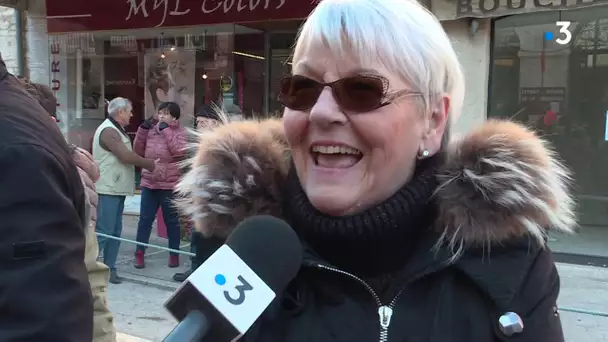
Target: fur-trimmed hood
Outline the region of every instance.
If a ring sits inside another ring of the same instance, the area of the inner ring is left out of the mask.
[[[575,231],[574,203],[569,193],[570,179],[569,173],[546,142],[525,127],[509,121],[490,120],[449,144],[445,161],[437,175],[440,184],[435,194],[439,213],[434,225],[442,234],[439,243],[448,245],[456,251],[466,246],[483,246],[519,236],[530,235],[544,245],[548,228],[569,233]],[[194,157],[190,161],[190,170],[176,187],[182,198],[178,203],[181,210],[193,218],[196,228],[207,236],[227,236],[238,223],[250,216],[262,214],[281,216],[282,190],[289,168],[289,151],[281,121],[276,118],[258,121],[227,122],[218,127],[199,133]]]

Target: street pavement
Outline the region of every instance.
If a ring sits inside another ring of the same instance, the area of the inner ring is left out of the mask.
[[[162,306],[179,284],[170,278],[176,271],[185,270],[189,267],[189,257],[182,257],[182,266],[176,270],[168,268],[168,252],[148,249],[146,261],[147,267],[141,270],[134,269],[132,262],[135,246],[122,242],[117,268],[126,281],[118,285],[110,284],[109,293],[109,305],[115,316],[115,323],[118,331],[154,342],[161,341],[169,333],[176,323],[170,314]],[[604,317],[566,311],[572,309],[608,313],[608,268],[603,268],[565,264],[558,264],[561,280],[561,292],[559,303],[561,318],[566,337],[566,342],[608,342],[608,317]],[[124,216],[123,238],[134,239],[136,230],[137,216]],[[150,243],[166,246],[166,239],[153,237]],[[189,251],[189,246],[185,241],[182,245],[182,250]]]
[[[180,255],[180,267],[176,268],[169,268],[168,263],[169,259],[168,252],[163,250],[150,248],[146,249],[146,268],[142,269],[137,269],[133,267],[134,256],[136,245],[131,243],[121,242],[120,251],[117,260],[116,268],[120,276],[132,282],[153,286],[164,289],[172,290],[176,288],[179,284],[172,280],[172,276],[177,272],[182,272],[187,270],[190,265],[190,257],[185,255]],[[131,240],[135,240],[137,229],[138,216],[123,215],[123,227],[122,238]],[[158,237],[154,229],[149,243],[153,245],[158,245],[164,247],[168,247],[167,240],[163,238]],[[182,241],[181,246],[181,250],[189,253],[190,243]]]

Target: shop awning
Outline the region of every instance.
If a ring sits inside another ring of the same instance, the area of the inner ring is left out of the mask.
[[[595,6],[608,5],[608,0],[430,0],[430,9],[440,20],[444,21],[465,18],[487,18],[526,13],[534,12],[564,10],[576,9]]]

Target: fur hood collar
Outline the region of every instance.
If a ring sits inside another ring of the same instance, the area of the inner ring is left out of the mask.
[[[440,184],[435,194],[439,213],[434,226],[442,235],[438,244],[445,244],[457,252],[468,246],[488,246],[514,237],[529,236],[538,240],[541,245],[545,245],[547,229],[570,233],[575,230],[574,203],[569,193],[570,178],[568,170],[561,164],[547,143],[525,127],[509,121],[490,120],[461,138],[453,140],[448,147],[446,159],[437,175]],[[198,230],[207,236],[227,236],[238,223],[250,216],[264,214],[281,216],[282,188],[289,168],[289,152],[281,121],[276,119],[257,121],[227,122],[223,125],[198,133],[194,156],[189,162],[190,170],[176,187],[182,198],[178,203],[181,211],[192,217]]]

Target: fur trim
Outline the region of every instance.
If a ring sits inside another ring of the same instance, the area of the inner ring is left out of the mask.
[[[439,244],[446,243],[457,251],[468,245],[485,245],[518,236],[531,235],[544,244],[547,227],[564,232],[573,232],[575,225],[574,204],[569,194],[569,173],[548,147],[546,142],[524,127],[508,121],[488,121],[461,139],[450,144],[445,164],[438,174],[440,185],[436,193],[439,213],[435,226],[443,232]],[[289,168],[288,149],[281,121],[273,119],[228,123],[200,134],[196,155],[191,161],[191,169],[177,187],[184,198],[179,204],[183,212],[194,219],[196,228],[206,235],[227,236],[238,223],[249,216],[265,214],[281,216],[282,188]]]
[[[181,198],[177,203],[184,213],[192,217],[196,228],[206,236],[227,236],[236,225],[246,218],[255,215],[266,214],[281,216],[282,192],[281,187],[288,171],[287,144],[284,138],[282,123],[278,120],[272,120],[225,122],[217,127],[213,127],[199,133],[198,149],[190,162],[190,171],[185,175],[177,186],[177,191]]]
[[[499,242],[513,237],[531,235],[544,245],[548,228],[563,232],[572,233],[575,229],[574,202],[569,193],[570,178],[568,170],[558,161],[554,152],[548,147],[548,143],[523,126],[509,121],[490,120],[461,139],[453,142],[449,145],[445,163],[438,177],[440,185],[436,193],[439,212],[437,226],[443,233],[440,243],[445,242],[455,250],[460,251],[468,245],[487,246],[492,242]]]

